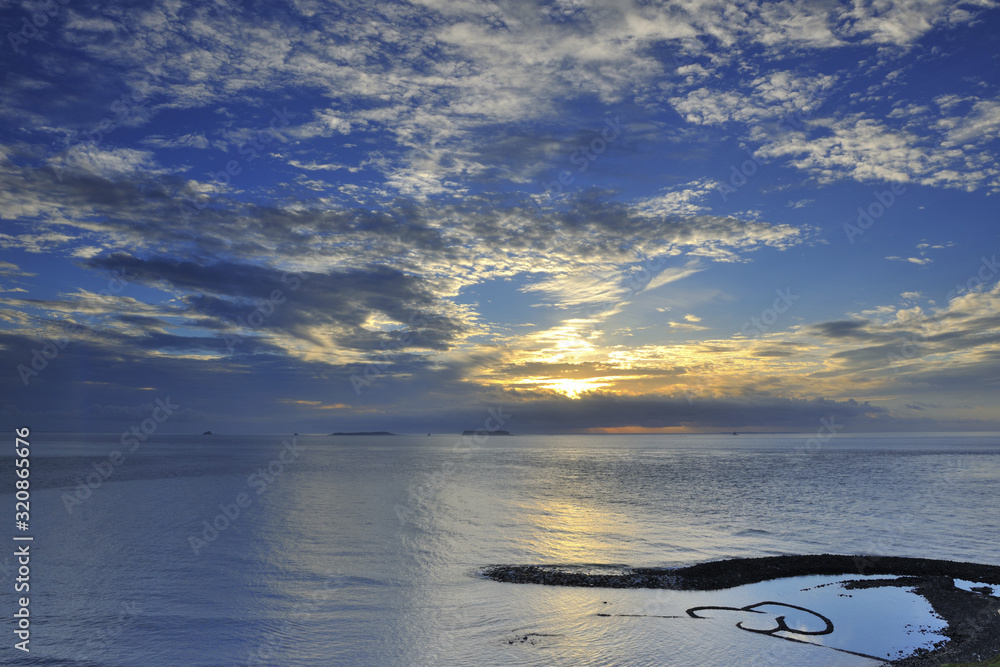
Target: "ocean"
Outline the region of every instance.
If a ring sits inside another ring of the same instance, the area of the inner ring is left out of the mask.
[[[1,655],[27,665],[708,665],[750,664],[865,665],[934,637],[934,619],[919,599],[830,592],[817,581],[767,583],[712,593],[501,584],[481,577],[476,569],[492,564],[606,564],[679,566],[732,557],[826,553],[916,556],[1000,565],[1000,436],[992,434],[763,435],[523,436],[321,436],[165,436],[121,443],[121,435],[33,434],[31,444],[31,653],[15,651],[11,633]],[[739,630],[727,620],[692,619],[683,611],[698,604],[739,605],[806,597],[837,615],[840,638],[804,643]],[[879,619],[901,628],[896,643],[872,645]],[[7,582],[16,568],[12,547],[0,561]],[[7,506],[14,512],[13,485],[4,485]],[[13,478],[13,459],[6,459],[1,474]],[[5,603],[13,614],[14,595],[8,591]]]

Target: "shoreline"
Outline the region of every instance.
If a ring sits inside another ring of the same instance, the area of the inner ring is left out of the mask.
[[[1000,566],[910,557],[820,554],[728,559],[674,568],[634,567],[618,565],[491,565],[478,570],[484,576],[497,582],[564,586],[688,590],[717,590],[782,578],[813,575],[845,576],[858,575],[894,575],[900,579],[880,581],[859,580],[846,584],[848,588],[891,586],[911,587],[929,602],[933,609],[948,625],[942,632],[949,640],[929,650],[919,650],[912,655],[884,663],[904,667],[930,667],[952,662],[969,662],[988,659],[1000,653],[1000,598],[958,588],[954,584],[954,579],[980,582],[1000,587]]]

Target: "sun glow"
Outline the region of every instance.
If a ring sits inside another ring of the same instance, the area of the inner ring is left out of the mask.
[[[545,384],[540,385],[544,388],[553,390],[572,398],[577,398],[583,393],[611,385],[611,382],[602,382],[597,378],[590,379],[562,379],[550,380]]]
[[[621,535],[630,533],[631,523],[627,516],[618,513],[606,512],[592,506],[578,505],[564,500],[540,501],[522,505],[521,510],[530,524],[539,528],[524,545],[526,549],[542,555],[546,560],[559,563],[613,562],[620,557]]]
[[[517,386],[535,388],[555,391],[571,398],[577,398],[584,393],[613,385],[616,378],[588,378],[582,379],[539,377],[529,377],[516,380],[511,383],[503,383],[509,386]]]

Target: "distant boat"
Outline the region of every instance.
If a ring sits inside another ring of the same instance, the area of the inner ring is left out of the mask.
[[[735,436],[739,435],[739,433],[734,431],[732,434],[734,436]]]
[[[213,431],[207,430],[209,431],[205,431],[202,435],[215,435],[211,432]]]

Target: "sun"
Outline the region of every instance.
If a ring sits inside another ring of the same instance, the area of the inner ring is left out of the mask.
[[[522,385],[531,385],[541,389],[545,389],[557,392],[571,398],[579,398],[581,394],[612,385],[612,381],[607,378],[597,378],[575,379],[544,377],[531,377],[518,380],[515,384]]]
[[[597,379],[562,379],[558,380],[554,380],[547,384],[541,386],[559,392],[571,398],[578,398],[581,394],[598,389],[602,387],[609,386],[611,382],[602,382]]]

